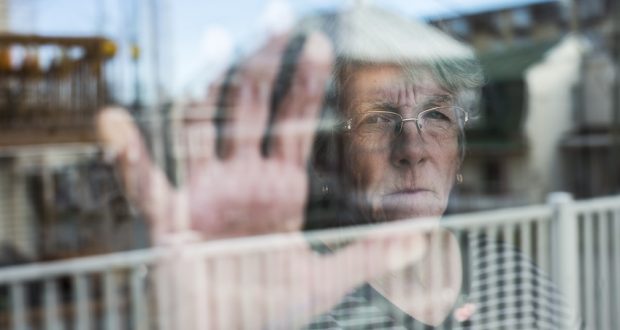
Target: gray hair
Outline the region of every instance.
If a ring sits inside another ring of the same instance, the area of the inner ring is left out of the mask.
[[[309,17],[302,21],[298,28],[298,33],[307,34],[316,31],[322,32],[332,40],[336,59],[334,71],[334,83],[332,93],[339,94],[343,82],[342,70],[355,65],[377,65],[392,64],[400,66],[414,80],[419,77],[421,71],[430,71],[432,75],[442,87],[454,94],[457,105],[470,112],[474,111],[479,94],[479,90],[484,81],[482,71],[473,51],[470,47],[458,41],[436,28],[425,23],[399,16],[375,7],[362,5],[337,13],[321,14]]]

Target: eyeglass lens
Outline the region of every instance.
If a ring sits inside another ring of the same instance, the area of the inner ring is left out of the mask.
[[[442,107],[425,110],[419,113],[418,116],[411,118],[403,118],[399,113],[384,111],[370,111],[364,114],[358,119],[354,129],[361,134],[371,137],[381,138],[402,133],[403,127],[406,123],[411,122],[419,127],[420,133],[438,139],[442,139],[454,137],[459,128],[459,121],[464,119],[464,115],[463,110],[455,107]]]

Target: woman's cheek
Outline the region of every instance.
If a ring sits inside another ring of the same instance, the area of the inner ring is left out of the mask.
[[[364,144],[363,149],[359,143],[354,143],[350,149],[349,158],[349,171],[352,175],[356,189],[365,191],[367,193],[379,189],[375,186],[380,184],[383,180],[383,175],[389,165],[386,160],[385,151],[378,149],[371,149],[374,147],[379,148],[378,144]]]

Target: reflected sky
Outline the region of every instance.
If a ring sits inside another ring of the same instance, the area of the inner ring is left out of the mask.
[[[236,0],[216,1],[194,0],[152,0],[162,4],[162,26],[167,32],[162,35],[170,65],[165,71],[167,82],[174,95],[182,94],[193,87],[201,84],[200,80],[224,66],[234,55],[260,43],[269,32],[280,31],[293,24],[296,18],[315,11],[342,8],[358,2],[370,3],[399,12],[406,16],[428,19],[433,17],[456,16],[470,13],[533,3],[552,2],[556,0],[427,0],[421,1],[399,0],[347,0]],[[119,41],[119,36],[129,42],[141,24],[150,18],[148,1],[106,0],[8,0],[10,4],[10,25],[12,30],[21,33],[37,33],[53,35],[85,35],[102,34]]]

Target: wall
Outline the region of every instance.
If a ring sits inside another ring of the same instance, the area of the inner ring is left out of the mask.
[[[544,60],[528,69],[525,74],[528,94],[528,109],[525,127],[525,131],[529,144],[527,174],[533,184],[531,194],[542,200],[548,192],[562,188],[561,182],[562,174],[558,146],[561,139],[573,126],[573,109],[576,105],[575,92],[580,76],[580,70],[582,54],[587,50],[587,44],[583,39],[569,35],[555,47],[547,53]]]

